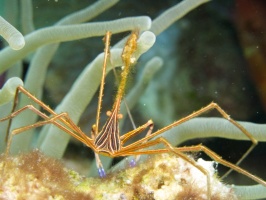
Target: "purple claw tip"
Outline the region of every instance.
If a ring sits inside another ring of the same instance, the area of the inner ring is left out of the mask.
[[[106,176],[106,174],[104,168],[98,168],[98,173],[100,177],[101,178],[107,177]]]
[[[129,163],[130,168],[131,167],[135,167],[136,165],[136,160],[135,159],[131,159]]]

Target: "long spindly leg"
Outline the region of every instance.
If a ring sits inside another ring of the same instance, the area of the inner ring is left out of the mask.
[[[69,117],[67,113],[55,114],[54,116],[50,117],[40,111],[32,105],[28,105],[12,113],[8,116],[4,118],[0,119],[0,121],[3,121],[11,119],[27,109],[32,111],[44,119],[44,121],[40,121],[33,124],[22,127],[15,129],[11,132],[10,139],[8,140],[8,144],[6,149],[6,153],[8,153],[10,148],[11,142],[11,138],[15,135],[30,129],[42,126],[48,124],[53,124],[59,128],[75,138],[94,150],[96,149],[92,143],[92,140],[81,131],[74,123]]]
[[[13,114],[17,112],[18,111],[14,111],[17,105],[18,100],[18,96],[19,92],[23,93],[25,95],[36,103],[42,108],[46,111],[51,115],[54,116],[58,115],[57,113],[53,111],[50,107],[45,104],[40,100],[33,95],[22,86],[18,86],[16,92],[14,99],[13,107],[11,113],[12,114],[6,117],[7,118],[11,119],[15,116],[20,113],[20,111],[16,114]],[[87,143],[91,143],[88,138],[89,138],[86,134],[82,132],[79,128],[71,119],[68,115],[69,114],[65,114],[64,117],[58,118],[59,120],[60,121],[74,131],[80,134],[84,140],[87,140]],[[43,113],[33,106],[32,105],[28,105],[23,107],[34,107],[34,112],[40,116],[41,117],[45,119],[44,115],[45,116],[48,117],[47,115]],[[58,122],[54,122],[55,125],[63,127],[64,126],[60,125]],[[10,125],[7,131],[10,132]],[[85,144],[90,147],[93,145],[88,145],[85,142]],[[24,110],[22,108],[18,110]],[[4,121],[5,120],[0,120],[0,121]],[[73,136],[74,137],[78,139],[77,137]]]
[[[222,117],[226,119],[230,122],[235,126],[252,141],[252,145],[250,147],[245,153],[239,160],[236,164],[237,165],[239,165],[244,158],[252,151],[257,144],[257,140],[242,126],[238,123],[232,119],[230,117],[221,107],[216,104],[216,103],[213,102],[208,105],[179,120],[161,129],[160,129],[153,133],[151,135],[141,139],[134,143],[128,146],[140,145],[145,141],[149,140],[154,137],[161,134],[166,131],[187,121],[200,115],[201,115],[210,110],[215,109],[222,115]],[[227,175],[233,170],[229,170],[226,174]]]
[[[106,177],[106,174],[100,158],[98,152],[97,154],[94,150],[95,160],[96,160],[96,164],[98,172],[98,173],[101,178]],[[97,125],[93,125],[92,128],[91,133],[91,137],[94,142],[96,135],[95,133],[96,129],[95,130],[96,126]]]
[[[102,105],[102,101],[103,95],[104,87],[106,72],[107,61],[108,57],[110,54],[110,50],[111,32],[109,31],[107,31],[103,40],[105,43],[104,55],[103,68],[102,75],[101,79],[99,92],[98,103],[96,117],[96,123],[94,127],[94,133],[96,134],[95,137],[99,132],[99,128],[100,114]]]
[[[217,162],[227,167],[244,175],[261,184],[266,187],[266,181],[263,180],[245,170],[241,168],[235,164],[233,164],[225,160],[220,156],[210,149],[203,145],[199,144],[199,145],[184,147],[179,147],[175,148],[179,151],[184,152],[199,152],[201,151],[208,155],[210,157]]]
[[[21,92],[27,96],[36,103],[40,106],[45,110],[51,114],[52,115],[56,115],[57,113],[53,111],[50,107],[45,104],[40,100],[33,95],[27,90],[22,86],[18,86],[17,90],[20,92]]]
[[[41,117],[45,119],[46,119],[50,118],[45,114],[38,110],[32,105],[27,105],[25,106],[14,112],[13,112],[9,115],[5,117],[0,119],[0,122],[4,121],[9,120],[15,117],[19,114],[28,109],[34,112],[40,116]]]
[[[146,138],[151,135],[154,127],[154,123],[153,123],[150,121],[148,121],[148,124],[149,128],[145,136],[145,138]],[[137,161],[139,160],[140,156],[141,155],[136,155],[134,160],[130,162],[134,162],[133,161],[135,162],[130,164],[130,165],[133,166],[135,166]],[[142,143],[146,143],[148,141],[146,140]]]
[[[13,102],[13,104],[12,108],[11,113],[14,113],[16,108],[18,104],[19,92],[23,93],[25,95],[36,103],[45,110],[52,115],[56,115],[56,114],[50,107],[46,105],[40,100],[33,95],[22,86],[18,86],[16,90]],[[10,131],[11,126],[13,117],[11,117],[10,119],[9,117],[8,125],[6,133],[6,137],[5,139],[7,143],[8,135]]]
[[[219,105],[215,103],[208,104],[211,105],[209,109],[214,109],[218,110],[219,113],[226,119],[234,125],[243,133],[249,138],[252,143],[251,145],[241,157],[235,164],[235,165],[239,165],[249,154],[255,147],[258,143],[258,142],[245,128],[230,117]],[[222,177],[223,178],[227,176],[233,170],[232,168],[226,172]]]
[[[49,118],[48,116],[37,109],[32,105],[27,105],[23,107],[18,110],[13,112],[9,115],[5,117],[0,119],[0,122],[4,121],[9,120],[9,123],[10,123],[12,119],[18,115],[26,110],[28,110],[32,111],[44,119],[48,119]],[[8,131],[6,135],[6,142],[8,142],[8,138],[9,134],[10,124],[9,124]],[[7,152],[9,151],[10,145],[10,141],[8,146],[7,144]],[[14,109],[14,106],[13,107]]]
[[[147,151],[151,153],[149,154],[158,153],[164,153],[168,151],[167,149],[156,149],[140,151],[141,149],[145,149],[159,144],[166,144],[174,149],[179,152],[198,152],[202,151],[205,153],[214,160],[227,167],[244,175],[261,184],[265,186],[266,186],[266,182],[258,177],[253,175],[240,167],[225,160],[214,152],[208,148],[200,144],[200,145],[191,146],[185,147],[172,147],[170,143],[165,139],[161,137],[154,139],[140,145],[136,145],[132,146],[130,145],[123,147],[121,151],[116,154],[119,154],[114,156],[143,154]]]
[[[42,126],[44,126],[44,125],[53,123],[54,121],[55,120],[62,117],[62,114],[65,114],[63,113],[60,114],[55,116],[51,118],[46,119],[48,118],[46,118],[44,121],[40,121],[33,124],[29,125],[14,129],[15,130],[12,130],[8,140],[8,142],[6,150],[6,155],[10,154],[9,153],[10,148],[13,136],[25,131]],[[60,124],[59,125],[60,129],[61,127],[65,129],[65,127]],[[40,111],[36,109],[35,111],[34,109],[34,112],[38,112]]]
[[[138,134],[142,132],[149,127],[149,129],[147,133],[146,134],[145,138],[146,138],[152,134],[152,129],[153,131],[154,124],[152,120],[149,120],[148,122],[141,126],[125,134],[120,137],[121,145],[123,146],[127,140],[128,141],[131,138]],[[141,155],[136,155],[134,159],[130,160],[130,166],[134,166],[136,165],[136,161],[138,161],[140,156]],[[142,143],[146,142],[148,140],[144,140]]]
[[[17,87],[14,97],[13,101],[13,105],[11,111],[12,114],[14,112],[16,108],[18,103],[19,89],[20,85],[19,87]],[[6,144],[8,140],[8,136],[11,126],[13,117],[9,118],[8,124],[6,132],[5,140]]]
[[[137,128],[125,134],[120,137],[121,145],[123,146],[129,139],[142,132],[149,127],[150,127],[150,130],[154,129],[153,128],[153,124],[154,124],[152,120],[148,120],[144,125],[140,126]],[[145,138],[151,134],[151,131],[147,131],[150,132]],[[147,141],[145,140],[141,142]]]
[[[205,173],[205,170],[201,170],[195,162],[195,161],[188,157],[184,154],[181,152],[198,152],[202,151],[205,153],[215,161],[237,172],[242,174],[263,185],[264,186],[266,186],[266,182],[258,177],[252,174],[236,165],[229,162],[223,159],[218,155],[214,152],[208,148],[202,145],[199,145],[187,147],[172,147],[172,145],[165,139],[161,137],[139,145],[129,145],[122,148],[120,152],[116,152],[118,153],[114,156],[123,156],[136,155],[149,154],[166,153],[170,151],[173,152],[199,169],[202,173],[206,174],[207,178],[208,196],[210,197],[211,192],[210,177],[208,177],[208,173]],[[146,151],[146,148],[152,147],[159,144],[163,144],[166,148],[167,149],[147,149]]]
[[[160,137],[161,138],[157,138],[154,140],[146,142],[140,145],[131,147],[127,146],[123,147],[120,152],[116,152],[118,153],[114,156],[128,156],[133,155],[133,156],[146,154],[150,154],[167,153],[172,152],[181,158],[197,168],[199,170],[205,175],[206,175],[207,189],[207,194],[208,200],[212,199],[211,198],[211,188],[210,175],[208,171],[203,167],[197,163],[197,162],[180,151],[179,151],[174,147],[166,140],[165,139]],[[158,144],[163,144],[166,148],[163,149],[149,150],[144,149]]]

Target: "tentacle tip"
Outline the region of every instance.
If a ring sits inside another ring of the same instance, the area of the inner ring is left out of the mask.
[[[98,173],[101,179],[102,178],[106,177],[106,174],[104,168],[100,167],[99,169],[98,167]]]
[[[22,49],[25,45],[25,40],[22,34],[18,33],[13,35],[9,38],[8,42],[10,46],[13,50],[18,50]]]

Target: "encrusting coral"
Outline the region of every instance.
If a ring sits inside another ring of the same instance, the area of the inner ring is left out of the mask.
[[[56,160],[45,156],[38,151],[33,151],[27,154],[21,154],[17,156],[11,157],[7,157],[2,154],[0,158],[0,172],[1,174],[0,179],[1,183],[0,188],[0,199],[4,200],[25,199],[32,199],[36,200],[49,199],[91,199],[89,194],[76,190],[74,183],[71,178],[69,171],[63,168],[63,164]]]
[[[70,170],[64,168],[62,164],[57,160],[47,157],[36,150],[26,154],[22,154],[12,157],[1,156],[0,169],[1,173],[0,182],[2,183],[0,187],[0,199],[10,200],[17,199],[86,199],[140,199],[167,200],[182,199],[199,200],[207,199],[207,195],[206,176],[194,167],[183,160],[171,154],[163,154],[152,156],[145,162],[140,163],[134,167],[125,166],[125,169],[110,173],[105,179],[97,178],[85,178]],[[209,162],[199,159],[197,163],[205,168],[211,174],[211,199],[224,199],[231,200],[238,199],[231,188],[221,183],[215,174],[214,162]]]

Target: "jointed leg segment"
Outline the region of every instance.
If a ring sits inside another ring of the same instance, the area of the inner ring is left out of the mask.
[[[125,146],[122,151],[117,154],[116,156],[124,156],[137,155],[150,154],[167,153],[172,152],[186,161],[191,164],[198,169],[204,174],[206,175],[207,183],[207,191],[209,199],[211,196],[211,187],[210,176],[207,170],[202,167],[203,166],[198,165],[195,161],[184,154],[181,152],[198,152],[202,151],[210,157],[215,161],[240,173],[265,186],[266,186],[266,182],[245,170],[236,165],[233,164],[223,159],[218,155],[214,152],[208,148],[200,144],[200,145],[185,147],[174,147],[165,139],[161,137],[160,137],[153,140],[152,140],[140,145],[129,146]],[[165,148],[157,149],[146,149],[160,144],[164,144]]]
[[[95,158],[96,162],[96,164],[98,171],[99,176],[102,178],[106,177],[106,174],[102,163],[100,159],[99,154],[94,151]],[[96,137],[95,132],[96,131],[95,126],[97,125],[93,125],[92,128],[91,133],[91,137],[93,141],[94,141]]]
[[[153,140],[146,142],[145,144],[134,146],[129,147],[129,146],[124,147],[123,150],[116,156],[129,155],[133,155],[152,154],[163,153],[167,153],[171,151],[175,153],[179,156],[183,158],[183,157],[179,155],[179,153],[184,152],[198,152],[202,151],[214,160],[219,163],[240,173],[241,173],[257,182],[265,186],[266,186],[266,182],[251,174],[245,170],[236,165],[229,162],[221,158],[221,157],[211,150],[203,145],[199,144],[199,145],[184,147],[172,147],[172,145],[165,139],[161,137],[160,137]],[[167,148],[153,149],[145,149],[147,148],[155,146],[161,144],[162,144]],[[185,153],[181,155],[185,156]]]
[[[257,144],[257,140],[242,126],[238,123],[232,119],[230,117],[221,107],[216,104],[216,103],[213,102],[211,103],[205,107],[201,108],[200,110],[196,111],[189,115],[165,127],[156,131],[148,136],[145,137],[130,145],[128,146],[136,146],[140,145],[146,141],[147,141],[161,134],[166,131],[183,123],[191,119],[199,116],[200,115],[204,114],[204,113],[213,109],[216,109],[222,116],[224,118],[234,125],[236,127],[251,140],[252,144],[242,157],[239,160],[236,164],[237,165],[239,165],[242,160],[252,151]],[[228,175],[228,173],[232,170],[230,170],[224,175]],[[127,134],[125,134],[124,137],[127,137]]]
[[[82,132],[80,130],[76,125],[72,127],[72,122],[69,118],[68,114],[66,113],[61,113],[51,117],[46,116],[44,113],[42,113],[34,107],[32,105],[28,105],[17,111],[21,111],[19,112],[14,112],[17,114],[29,108],[37,114],[45,119],[46,120],[36,122],[36,123],[29,125],[31,126],[26,126],[14,129],[11,133],[8,142],[6,150],[7,155],[8,154],[10,147],[13,135],[15,135],[33,128],[35,128],[46,125],[47,124],[53,124],[65,132],[69,134],[80,141],[93,149],[94,148],[90,139]],[[71,123],[68,124],[64,124],[63,126],[61,122],[60,124],[60,120],[65,120]],[[8,117],[4,119],[9,119],[9,117]],[[17,115],[13,115],[12,117],[13,117]],[[1,121],[3,121],[2,118]]]
[[[174,147],[165,139],[161,137],[160,137],[153,140],[149,141],[140,145],[132,147],[127,147],[129,146],[124,147],[121,152],[120,152],[115,156],[128,156],[132,155],[136,156],[137,155],[150,154],[167,153],[171,152],[175,154],[195,167],[203,173],[206,177],[207,189],[207,195],[209,200],[211,196],[211,181],[209,172],[203,167],[197,164],[197,162],[191,158],[184,154],[178,149]],[[150,150],[151,149],[146,150],[146,148],[154,146],[161,144],[165,146],[166,147],[162,149]]]
[[[145,138],[151,135],[152,133],[153,127],[154,129],[154,124],[152,120],[149,120],[147,123],[127,133],[120,137],[122,146],[123,146],[124,143],[131,138],[138,134],[142,132],[149,127],[149,128],[146,134]],[[135,158],[130,161],[130,166],[135,166],[137,161],[139,160],[140,156],[141,155],[136,155]],[[146,140],[144,141],[142,142],[145,143],[148,141]]]
[[[44,113],[40,111],[32,105],[27,105],[15,111],[13,110],[15,109],[17,104],[17,100],[15,99],[13,104],[12,113],[8,116],[4,118],[0,119],[0,122],[3,121],[9,120],[9,124],[10,124],[12,119],[21,113],[27,110],[31,110],[39,116],[45,120],[41,121],[40,121],[33,124],[18,128],[14,129],[11,133],[8,142],[6,150],[6,154],[7,153],[9,152],[12,139],[13,135],[15,135],[27,130],[34,128],[35,128],[48,124],[53,124],[65,132],[69,134],[94,150],[95,150],[95,148],[93,144],[91,139],[83,133],[80,129],[71,119],[68,115],[67,113],[63,113],[59,114],[56,113],[38,99],[32,95],[25,89],[21,86],[19,86],[16,93],[15,97],[18,98],[18,92],[21,91],[44,109],[50,113],[51,115],[50,117],[48,116]],[[10,129],[10,125],[9,125],[7,135],[9,134]]]

